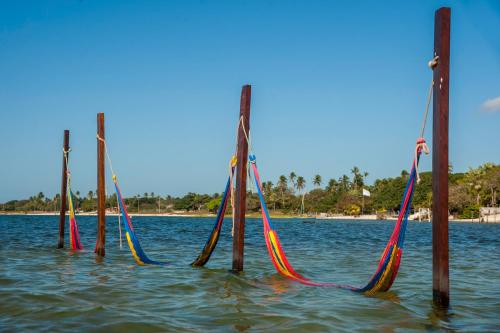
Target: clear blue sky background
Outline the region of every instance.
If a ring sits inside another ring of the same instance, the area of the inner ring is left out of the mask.
[[[369,182],[380,177],[396,176],[410,165],[423,114],[431,72],[426,66],[433,53],[434,10],[444,5],[452,6],[450,158],[456,172],[488,161],[500,163],[500,109],[493,99],[500,96],[500,2],[466,1],[365,2],[357,1],[64,1],[0,1],[0,201],[26,197],[41,191],[51,197],[60,190],[61,149],[63,129],[71,129],[73,189],[85,193],[96,188],[96,112],[105,112],[108,143],[115,167],[126,196],[147,192],[178,195],[191,191],[210,193],[222,191],[226,178],[228,161],[234,149],[241,85],[248,83],[253,87],[251,124],[254,150],[258,158],[263,179],[276,181],[279,175],[293,171],[305,177],[310,185],[312,176],[319,173],[325,181],[348,173],[354,164],[370,173]],[[424,157],[422,169],[430,170],[430,157]],[[431,122],[426,136],[431,144]]]

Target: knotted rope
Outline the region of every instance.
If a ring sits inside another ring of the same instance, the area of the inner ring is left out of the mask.
[[[96,139],[104,143],[104,148],[105,152],[109,165],[112,175],[113,182],[116,184],[117,182],[117,177],[114,171],[112,166],[112,162],[109,154],[106,142],[106,140],[100,137],[99,134],[96,134]],[[118,195],[117,198],[117,206],[118,212],[117,216],[118,216],[119,232],[119,236],[120,250],[122,247],[122,237],[121,218],[120,216],[121,212],[120,205],[118,201]]]
[[[416,178],[417,183],[420,183],[420,177],[418,167],[418,157],[421,152],[423,152],[428,155],[430,151],[426,143],[425,139],[421,137],[422,138],[417,139],[415,151],[414,162],[415,166]]]
[[[236,146],[235,152],[231,159],[229,163],[230,189],[230,199],[232,211],[232,227],[231,234],[234,238],[235,213],[234,196],[234,189],[235,185],[234,180],[233,169],[237,163],[237,156],[238,138],[240,125],[243,131],[245,139],[248,145],[248,151],[251,152],[252,150],[250,134],[246,132],[243,116],[241,116],[236,127],[236,143],[235,148]]]
[[[421,180],[418,168],[418,155],[423,152],[428,155],[430,151],[423,136],[424,136],[425,129],[429,111],[430,104],[432,97],[433,90],[434,84],[434,80],[432,77],[429,90],[426,106],[419,138],[417,139],[414,158],[415,163],[416,179],[418,184]],[[438,64],[439,56],[436,55],[433,59],[428,62],[429,67],[432,71],[436,68]]]
[[[66,165],[66,173],[68,178],[68,182],[69,184],[70,173],[69,168],[69,164],[68,155],[71,150],[71,148],[68,148],[68,150],[65,150],[63,146],[63,153]]]
[[[96,138],[100,141],[103,142],[104,146],[105,153],[107,157],[112,175],[113,180],[116,184],[116,175],[114,171],[112,166],[112,162],[110,157],[108,151],[106,140],[100,137],[99,134],[96,134]]]

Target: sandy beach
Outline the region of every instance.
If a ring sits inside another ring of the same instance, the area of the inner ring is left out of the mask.
[[[393,220],[397,220],[397,217],[390,216],[380,220],[375,214],[365,214],[357,216],[341,215],[333,215],[329,216],[323,215],[312,216],[290,215],[275,215],[271,214],[271,218],[275,219],[290,218],[299,218],[322,220],[354,220],[365,221],[369,220],[374,221]],[[152,217],[215,217],[215,214],[203,212],[205,213],[130,213],[129,216]],[[491,215],[487,215],[480,218],[468,219],[462,219],[454,218],[450,216],[449,221],[452,222],[477,223],[489,223],[500,224],[500,214],[493,214]],[[35,212],[17,213],[0,212],[0,215],[16,215],[39,216],[58,216],[60,212]],[[82,212],[77,214],[77,216],[97,216],[97,212]],[[428,223],[430,222],[427,218],[420,221],[417,219],[409,218],[409,221],[415,222]],[[246,216],[250,218],[260,218],[262,215],[253,213]],[[118,216],[118,213],[111,211],[107,211],[106,216]],[[232,215],[228,215],[229,218]]]

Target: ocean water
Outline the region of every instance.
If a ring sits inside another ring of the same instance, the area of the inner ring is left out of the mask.
[[[106,258],[97,260],[92,250],[95,243],[96,217],[78,217],[84,251],[76,254],[67,249],[56,249],[58,230],[58,216],[0,216],[0,332],[7,332],[248,332],[393,332],[446,331],[489,332],[500,331],[500,225],[450,223],[451,307],[447,312],[432,307],[432,279],[431,224],[411,222],[408,228],[404,254],[399,275],[390,292],[368,297],[342,289],[304,286],[277,275],[267,255],[260,219],[248,219],[246,225],[245,272],[237,275],[230,272],[232,243],[230,219],[226,219],[223,233],[212,258],[205,268],[193,268],[189,266],[203,246],[213,225],[213,218],[147,217],[133,217],[133,223],[144,250],[154,260],[169,261],[168,267],[139,266],[135,264],[126,244],[120,249],[116,216],[107,218]],[[393,222],[367,221],[320,221],[297,219],[273,221],[289,259],[299,273],[316,280],[363,285],[371,276],[393,227]]]

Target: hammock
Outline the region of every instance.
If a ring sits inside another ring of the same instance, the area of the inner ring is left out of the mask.
[[[71,182],[71,174],[69,170],[68,154],[70,150],[67,151],[63,149],[64,157],[67,169],[66,173],[67,175],[67,181],[66,185],[67,189],[67,195],[69,215],[69,225],[70,223],[69,233],[70,249],[79,251],[83,249],[82,245],[81,245],[78,227],[75,216],[74,208],[72,199]]]
[[[70,225],[69,234],[70,248],[73,250],[82,250],[83,248],[81,244],[80,239],[77,222],[76,221],[75,215],[72,198],[72,192],[70,188],[70,184],[69,171],[68,174],[68,180],[67,184],[68,192],[67,198],[68,196],[69,216]]]
[[[193,266],[204,266],[208,261],[217,244],[220,234],[220,232],[224,218],[228,202],[229,194],[231,190],[231,175],[228,179],[218,211],[214,226],[210,235],[201,253],[191,264]],[[234,172],[234,168],[233,166],[231,172]]]
[[[134,231],[130,216],[128,214],[127,209],[123,201],[122,195],[117,183],[116,176],[117,175],[113,175],[113,180],[121,213],[123,218],[126,222],[124,223],[125,229],[125,233],[129,247],[134,258],[137,264],[142,265],[150,264],[153,265],[165,265],[168,263],[159,262],[151,260],[144,252]]]
[[[285,277],[306,285],[330,287],[337,287],[371,295],[380,291],[388,291],[393,283],[397,275],[402,255],[405,233],[407,226],[411,202],[414,190],[415,180],[418,179],[418,163],[422,151],[428,153],[428,149],[423,138],[420,138],[417,142],[417,146],[415,152],[415,156],[410,174],[402,200],[399,215],[391,236],[381,256],[376,272],[365,286],[361,287],[331,283],[318,283],[304,277],[295,271],[289,262],[281,245],[276,231],[272,226],[266,204],[263,196],[261,182],[256,163],[255,155],[250,155],[249,157],[260,202],[263,220],[264,234],[269,255],[278,273]]]

